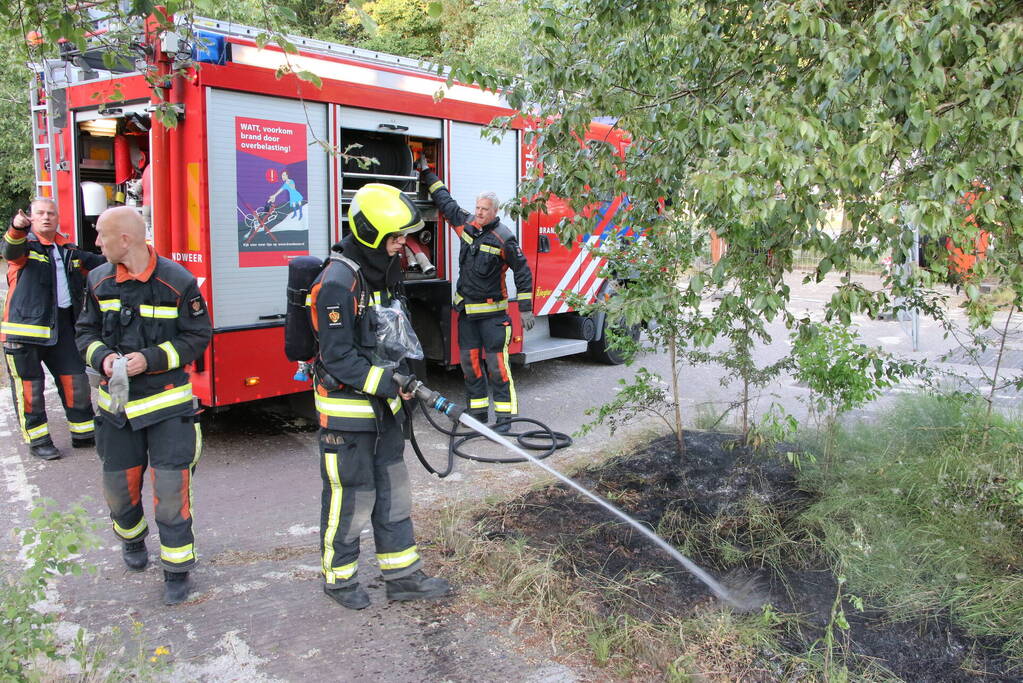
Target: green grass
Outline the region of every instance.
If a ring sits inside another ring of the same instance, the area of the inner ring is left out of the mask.
[[[824,494],[803,516],[803,523],[818,530],[825,550],[848,580],[850,592],[874,596],[900,616],[906,617],[948,609],[954,620],[973,634],[1008,638],[1007,655],[1023,659],[1023,496],[1020,487],[1023,476],[1023,423],[996,414],[987,426],[982,408],[940,397],[904,398],[880,421],[843,430],[836,436],[834,461],[828,470],[804,469],[807,483]]]
[[[862,597],[869,607],[891,609],[893,619],[917,619],[944,612],[973,635],[1005,638],[1008,657],[1023,658],[1023,422],[996,415],[988,426],[981,407],[933,397],[903,398],[879,420],[838,431],[831,443],[834,455],[827,469],[806,457],[797,484],[808,496],[787,506],[771,506],[754,496],[735,501],[719,514],[696,520],[684,513],[684,505],[668,507],[655,530],[697,562],[728,560],[725,564],[779,570],[830,564],[836,576],[846,577],[841,595]],[[764,680],[897,681],[881,662],[854,654],[833,613],[830,635],[808,644],[803,652],[788,652],[780,643],[801,639],[805,633],[802,615],[777,612],[768,604],[757,614],[699,607],[682,619],[643,603],[644,586],[664,580],[659,574],[639,571],[610,578],[579,571],[571,561],[578,553],[571,538],[554,548],[532,547],[526,542],[487,533],[506,528],[500,516],[515,508],[502,503],[483,511],[471,505],[441,520],[441,546],[449,551],[452,564],[483,604],[499,606],[515,615],[512,624],[531,623],[564,650],[585,655],[615,679],[686,681]],[[606,496],[624,505],[631,503],[627,476],[605,481]],[[599,524],[579,536],[600,532]]]

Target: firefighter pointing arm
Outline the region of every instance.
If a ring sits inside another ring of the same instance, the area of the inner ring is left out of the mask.
[[[458,312],[458,332],[461,366],[464,373],[469,414],[482,422],[488,422],[490,402],[488,380],[492,388],[497,432],[509,432],[511,420],[518,416],[518,407],[508,354],[511,337],[511,320],[508,314],[508,296],[505,283],[505,273],[509,268],[513,271],[518,305],[523,328],[528,331],[534,326],[535,320],[532,310],[532,274],[514,233],[498,219],[499,200],[493,192],[484,192],[477,197],[474,214],[461,208],[435,173],[430,170],[425,158],[420,157],[416,165],[433,201],[460,238],[459,273],[454,304]]]
[[[71,434],[72,448],[91,447],[94,443],[93,409],[84,365],[74,343],[74,323],[82,309],[86,273],[104,263],[103,257],[81,249],[58,232],[59,218],[56,204],[49,197],[32,201],[29,215],[20,209],[12,219],[10,227],[0,240],[0,256],[7,261],[9,286],[0,331],[20,431],[33,456],[47,461],[62,456],[51,439],[45,406],[43,364],[47,367],[57,384]]]
[[[21,231],[27,230],[31,223],[29,218],[21,208],[12,220],[11,226]]]

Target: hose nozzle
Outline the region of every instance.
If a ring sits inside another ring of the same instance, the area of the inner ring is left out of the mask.
[[[438,392],[432,390],[421,381],[413,375],[407,376],[395,373],[391,375],[403,393],[410,393],[430,407],[447,416],[456,423],[464,412],[465,408],[445,398]]]

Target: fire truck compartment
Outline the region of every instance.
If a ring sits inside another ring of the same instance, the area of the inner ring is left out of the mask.
[[[424,219],[425,227],[409,237],[402,260],[406,281],[435,280],[444,276],[444,270],[435,250],[439,246],[437,211],[430,199],[428,189],[423,186],[414,167],[415,155],[424,154],[431,160],[440,159],[440,146],[437,138],[406,135],[404,129],[414,129],[432,135],[440,130],[440,121],[406,116],[401,117],[379,112],[370,112],[375,118],[362,117],[367,123],[357,118],[353,121],[356,125],[370,125],[375,121],[387,121],[378,125],[379,130],[367,130],[342,126],[339,132],[339,148],[347,157],[342,162],[341,195],[343,232],[347,232],[347,208],[356,191],[367,184],[374,182],[392,185],[403,191],[418,207]],[[341,115],[344,124],[350,123],[345,113],[362,111],[342,108]],[[435,125],[426,125],[432,121]]]

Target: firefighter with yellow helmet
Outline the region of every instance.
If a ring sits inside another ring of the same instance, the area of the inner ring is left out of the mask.
[[[324,593],[350,610],[367,608],[371,600],[359,583],[358,568],[361,532],[368,522],[372,524],[377,558],[389,600],[409,600],[440,597],[451,592],[447,580],[426,575],[414,540],[408,472],[403,459],[402,400],[412,396],[401,394],[392,377],[394,372],[408,374],[403,362],[383,362],[378,353],[374,307],[390,307],[402,279],[400,256],[406,235],[424,226],[418,208],[396,188],[373,182],[356,192],[348,212],[349,234],[332,249],[331,258],[310,289],[310,318],[317,344],[314,371],[315,402],[321,426],[319,443],[322,489],[320,526]]]

